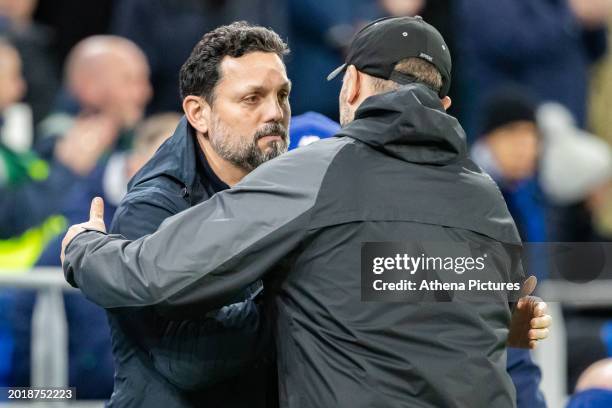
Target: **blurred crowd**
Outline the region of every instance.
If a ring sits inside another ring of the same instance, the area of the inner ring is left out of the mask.
[[[339,81],[326,83],[325,76],[344,61],[345,50],[355,32],[371,20],[386,15],[421,15],[444,35],[453,55],[452,113],[464,127],[473,159],[496,180],[525,242],[588,242],[612,240],[612,114],[612,55],[609,51],[608,27],[612,20],[612,0],[298,0],[120,0],[74,1],[0,0],[0,274],[4,270],[24,270],[34,266],[59,266],[59,243],[66,226],[88,219],[89,202],[95,195],[105,198],[107,224],[127,189],[128,181],[173,132],[182,114],[178,86],[178,71],[201,35],[219,25],[242,19],[274,29],[287,41],[292,51],[286,61],[293,88],[290,100],[294,119],[291,126],[292,148],[331,135],[337,130]],[[112,390],[113,366],[106,315],[79,294],[64,296],[69,329],[70,385],[78,388],[80,398],[105,399]],[[612,309],[605,311],[566,310],[569,345],[569,389],[612,388],[609,362],[603,361],[578,378],[591,363],[612,356]],[[30,382],[30,325],[35,293],[0,289],[0,385],[26,386]],[[541,279],[547,279],[547,255],[536,251],[529,258],[529,269]],[[607,380],[589,387],[589,372],[607,369]]]

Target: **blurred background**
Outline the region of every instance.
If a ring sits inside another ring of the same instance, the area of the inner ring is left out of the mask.
[[[107,223],[126,191],[128,181],[172,133],[181,115],[178,82],[178,70],[204,32],[239,19],[270,27],[286,40],[292,50],[286,61],[293,87],[291,101],[293,114],[292,147],[328,136],[337,118],[340,81],[326,82],[326,75],[343,62],[347,45],[356,31],[375,18],[390,15],[421,15],[445,36],[454,57],[451,113],[463,124],[473,160],[494,177],[526,243],[564,242],[605,243],[612,241],[612,57],[607,29],[612,20],[612,0],[226,0],[0,0],[0,386],[67,385],[77,387],[79,399],[101,401],[112,393],[113,369],[108,326],[104,312],[77,293],[66,289],[59,268],[59,244],[67,225],[87,220],[90,200],[97,195],[105,198]],[[596,285],[564,286],[550,272],[551,256],[544,246],[528,246],[527,268],[540,279],[541,294],[554,293],[551,311],[555,320],[552,336],[536,355],[544,371],[543,387],[552,408],[564,406],[567,394],[612,388],[609,359],[612,355],[612,288],[605,279]],[[580,281],[581,266],[574,271]]]

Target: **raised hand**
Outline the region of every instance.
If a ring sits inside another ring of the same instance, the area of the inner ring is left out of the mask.
[[[104,221],[104,203],[101,197],[97,197],[92,200],[90,210],[90,218],[87,222],[71,226],[68,230],[63,240],[62,239],[61,256],[60,254],[62,265],[64,262],[66,248],[76,235],[86,230],[94,230],[106,233],[106,229]]]
[[[77,174],[84,176],[90,173],[96,165],[101,155],[108,151],[116,140],[120,133],[118,125],[110,117],[100,114],[77,118],[71,129],[57,142],[54,154],[56,159]]]
[[[547,304],[538,297],[534,296],[530,296],[533,292],[537,284],[537,280],[533,275],[524,282],[521,292],[521,297],[517,303],[516,308],[513,312],[507,344],[510,347],[536,349],[538,341],[546,339],[549,334],[549,328],[552,323],[552,317],[547,314]]]

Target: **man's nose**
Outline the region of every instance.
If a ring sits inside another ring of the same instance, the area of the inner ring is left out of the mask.
[[[269,98],[266,104],[265,118],[265,122],[281,122],[285,114],[283,107],[277,98]]]

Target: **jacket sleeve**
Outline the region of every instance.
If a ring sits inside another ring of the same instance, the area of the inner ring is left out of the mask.
[[[532,360],[529,350],[509,348],[507,359],[507,370],[511,377],[517,391],[517,408],[546,408],[546,403],[543,395],[539,388],[541,379],[541,372],[539,367]]]
[[[109,229],[109,232],[113,234],[119,234],[128,239],[135,240],[144,236],[155,232],[164,220],[181,211],[172,201],[166,198],[167,194],[164,194],[161,190],[153,189],[130,191],[127,196],[123,199],[116,211]]]
[[[129,328],[130,333],[139,333],[131,338],[147,352],[158,373],[165,377],[167,381],[184,390],[200,389],[236,375],[258,356],[259,320],[259,312],[253,300],[249,299],[225,307],[209,316],[202,314],[190,320],[167,319],[159,315],[151,308],[135,310],[128,313],[115,313],[115,320],[124,328]],[[116,213],[109,232],[121,234],[129,239],[136,239],[154,232],[165,219],[181,211],[184,207],[171,198],[171,193],[155,186],[143,187],[139,186],[125,197]]]
[[[292,251],[306,237],[311,208],[314,204],[323,178],[335,149],[305,149],[294,151],[262,165],[233,188],[220,193],[203,203],[166,220],[156,233],[132,242],[115,235],[111,236],[89,231],[78,235],[67,248],[64,269],[67,279],[73,286],[77,286],[94,302],[105,308],[132,307],[155,305],[164,308],[198,308],[209,310],[219,307],[243,288],[258,280]]]

